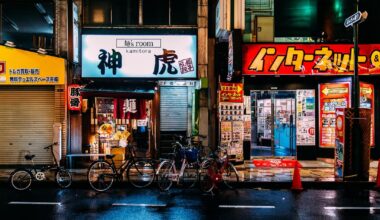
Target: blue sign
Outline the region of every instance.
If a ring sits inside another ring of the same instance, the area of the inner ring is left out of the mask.
[[[196,35],[82,35],[82,77],[87,78],[162,78],[197,78],[197,42]]]

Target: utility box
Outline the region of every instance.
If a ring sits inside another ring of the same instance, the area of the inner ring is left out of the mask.
[[[335,157],[334,174],[337,181],[355,180],[368,181],[369,175],[370,152],[371,126],[371,110],[362,108],[358,110],[359,112],[357,117],[355,117],[355,109],[351,108],[336,108],[336,140]]]

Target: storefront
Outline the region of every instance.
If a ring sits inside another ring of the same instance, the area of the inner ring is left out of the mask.
[[[335,118],[336,108],[344,108],[351,107],[351,93],[353,69],[353,53],[352,45],[338,44],[321,45],[311,44],[245,44],[243,48],[243,64],[242,71],[244,78],[244,93],[250,104],[251,119],[251,150],[250,154],[252,158],[263,157],[285,157],[296,158],[301,160],[334,159],[335,139]],[[376,74],[380,73],[378,57],[380,52],[380,45],[361,45],[359,57],[361,97],[360,104],[362,108],[368,108],[372,110],[371,142],[372,152],[376,151],[375,127],[379,123],[376,114],[378,108],[373,101],[377,98],[379,88],[376,84],[379,78]]]
[[[91,33],[83,33],[82,38],[82,77],[93,81],[82,86],[81,95],[85,109],[82,104],[81,128],[83,147],[81,151],[85,153],[113,153],[118,154],[118,160],[123,160],[125,152],[123,148],[112,149],[112,146],[124,147],[128,144],[135,145],[139,156],[148,157],[155,157],[164,150],[159,148],[162,136],[177,133],[191,134],[193,130],[192,122],[196,115],[192,114],[194,96],[198,85],[197,79],[197,53],[196,48],[197,42],[196,35],[189,34],[175,35],[102,35]]]
[[[50,153],[43,148],[55,142],[59,143],[54,147],[54,153],[59,160],[66,155],[66,110],[65,105],[66,63],[64,59],[9,47],[0,46],[0,98],[1,102],[0,115],[0,131],[0,165],[17,165],[26,163],[24,155],[28,153],[37,155],[33,161],[37,164],[49,164],[53,163],[53,159]]]

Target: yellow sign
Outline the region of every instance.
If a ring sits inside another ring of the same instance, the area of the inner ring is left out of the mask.
[[[66,68],[65,59],[47,55],[42,55],[37,53],[19,49],[0,46],[0,85],[54,85],[65,84]]]

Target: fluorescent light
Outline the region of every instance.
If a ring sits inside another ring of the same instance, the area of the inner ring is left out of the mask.
[[[45,54],[43,55],[47,54],[47,52],[44,48],[39,48],[37,51],[37,53],[41,54]]]
[[[53,25],[53,19],[48,15],[44,15],[44,18],[49,25]]]
[[[15,42],[10,41],[6,41],[4,45],[8,47],[12,47],[13,48],[17,46],[13,43]]]

